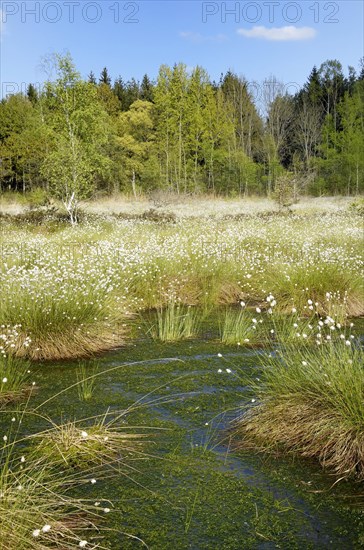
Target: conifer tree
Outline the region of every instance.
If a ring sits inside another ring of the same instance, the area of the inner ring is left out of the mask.
[[[147,74],[146,73],[143,77],[140,87],[140,99],[146,101],[153,102],[153,85]]]
[[[93,72],[94,71],[91,71],[88,76],[88,82],[91,84],[96,85],[97,83],[96,78]]]
[[[104,84],[110,87],[111,85],[111,78],[106,67],[104,67],[101,72],[100,76],[99,81],[100,84]]]
[[[27,96],[30,102],[34,105],[37,103],[38,99],[38,93],[36,87],[32,84],[31,83],[28,85],[27,92]]]

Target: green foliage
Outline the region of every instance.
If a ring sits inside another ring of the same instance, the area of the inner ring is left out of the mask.
[[[215,93],[203,68],[196,67],[189,76],[184,65],[178,65],[171,69],[165,66],[161,66],[154,98],[157,118],[156,143],[161,168],[160,179],[167,186],[178,192],[199,192],[205,189],[220,193],[235,194],[244,194],[256,191],[257,167],[252,158],[253,152],[252,140],[256,133],[252,121],[248,124],[249,112],[253,117],[254,109],[252,101],[246,90],[246,84],[237,78],[226,90],[225,94],[219,89]],[[243,110],[247,109],[247,118],[243,121],[237,114]],[[255,112],[255,122],[259,119]]]
[[[117,129],[118,135],[116,139],[118,148],[118,157],[120,157],[120,178],[123,183],[123,188],[128,191],[131,190],[136,197],[138,187],[144,192],[156,186],[157,185],[158,167],[153,167],[153,154],[154,140],[152,112],[153,104],[147,101],[138,100],[133,103],[128,111],[120,114],[117,123]]]
[[[89,199],[97,190],[109,193],[122,190],[137,196],[158,189],[182,193],[200,193],[205,191],[223,195],[242,196],[253,194],[272,194],[280,177],[293,171],[296,177],[301,172],[304,190],[316,194],[336,193],[359,194],[364,190],[363,139],[363,83],[351,67],[345,79],[341,64],[336,60],[329,60],[311,71],[308,81],[295,96],[288,95],[282,82],[271,76],[261,84],[258,104],[246,79],[228,71],[217,84],[212,82],[204,69],[198,66],[191,70],[181,63],[170,67],[162,64],[155,84],[146,74],[140,83],[133,78],[126,82],[119,76],[112,86],[110,73],[104,67],[98,83],[92,70],[87,81],[82,80],[69,55],[54,54],[48,61],[55,70],[55,79],[46,83],[42,91],[29,84],[27,95],[15,94],[0,102],[0,188],[27,191],[40,187],[63,202],[72,223],[77,223],[78,202]]]
[[[293,178],[292,174],[287,173],[278,177],[276,180],[274,190],[272,194],[272,198],[276,201],[280,209],[285,208],[289,208],[295,201],[295,191]]]
[[[29,191],[22,193],[8,192],[4,192],[1,196],[1,200],[5,203],[15,203],[21,205],[30,209],[30,210],[45,207],[50,205],[49,195],[46,190],[40,187],[35,187]]]
[[[47,193],[44,189],[40,188],[34,188],[26,194],[24,198],[24,202],[28,205],[30,209],[42,207],[49,205],[49,198]]]
[[[148,332],[154,340],[159,340],[163,342],[171,342],[195,337],[198,333],[201,322],[201,313],[199,310],[189,307],[183,306],[172,301],[165,308],[161,308],[157,310],[153,321],[148,330]]]
[[[43,184],[40,170],[45,152],[52,142],[51,131],[42,118],[41,107],[37,104],[33,104],[26,98],[19,94],[10,97],[7,101],[0,104],[0,156],[2,160],[1,165],[1,177],[0,181],[1,187],[7,185],[25,192]]]
[[[340,476],[364,478],[364,392],[363,351],[346,335],[347,340],[340,340],[338,336],[334,341],[320,344],[316,349],[306,346],[298,348],[293,345],[284,345],[283,352],[262,359],[262,370],[259,383],[254,382],[253,387],[258,405],[244,415],[238,425],[238,433],[246,442],[250,439],[265,448],[284,448],[307,457],[317,457],[323,466],[333,470]]]
[[[48,124],[57,135],[54,146],[45,157],[41,170],[48,183],[50,193],[62,201],[70,217],[71,223],[77,223],[77,213],[79,201],[90,197],[94,191],[96,184],[95,177],[107,171],[109,163],[108,158],[102,153],[102,148],[107,142],[106,122],[107,118],[106,112],[101,109],[97,99],[97,92],[93,84],[83,82],[76,71],[70,56],[58,56],[54,57],[58,78],[55,83],[47,82],[46,87],[48,110]]]
[[[229,345],[251,345],[259,342],[260,336],[259,326],[257,322],[253,322],[254,316],[244,309],[234,310],[227,308],[220,324],[220,338],[222,343]]]
[[[359,198],[350,205],[350,209],[355,212],[359,214],[364,216],[364,198]]]
[[[95,389],[95,375],[97,371],[97,365],[93,364],[90,369],[88,362],[83,361],[79,363],[76,373],[76,375],[78,386],[77,384],[78,395],[80,400],[87,401],[91,399]]]
[[[364,98],[362,82],[357,82],[352,93],[345,93],[336,109],[335,116],[331,113],[327,114],[322,127],[322,138],[321,149],[322,157],[315,160],[319,176],[325,179],[326,187],[336,192],[350,194],[358,194],[364,190],[364,162],[362,153],[364,145]],[[336,126],[338,117],[340,121],[340,132]]]

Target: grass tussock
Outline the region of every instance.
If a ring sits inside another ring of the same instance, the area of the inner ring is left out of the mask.
[[[77,386],[78,396],[81,401],[89,401],[92,397],[94,393],[95,389],[96,381],[96,376],[98,368],[98,364],[94,364],[90,367],[86,361],[80,361],[76,371]]]
[[[311,316],[306,300],[311,299],[320,315],[341,316],[342,322],[349,316],[360,316],[364,311],[364,293],[361,276],[362,264],[362,220],[356,212],[334,210],[325,216],[297,213],[287,216],[261,216],[256,212],[240,218],[206,217],[204,211],[193,217],[177,217],[177,223],[167,223],[158,216],[135,219],[118,219],[107,214],[87,215],[77,227],[70,228],[59,223],[58,231],[49,230],[46,223],[6,224],[0,238],[4,261],[0,266],[0,285],[2,289],[0,308],[0,325],[21,325],[21,332],[30,335],[33,344],[28,349],[16,348],[17,355],[35,360],[86,357],[123,343],[123,331],[119,331],[120,325],[127,316],[141,311],[170,309],[169,313],[160,313],[165,319],[156,321],[155,337],[163,336],[161,325],[179,325],[177,339],[186,337],[188,319],[177,321],[178,315],[169,305],[171,301],[189,306],[198,306],[207,309],[221,305],[235,304],[240,300],[259,305],[271,291],[277,299],[277,309],[283,313],[290,312],[293,306],[301,310],[303,316]]]
[[[227,308],[220,322],[220,339],[223,344],[232,345],[252,345],[256,344],[260,341],[261,337],[259,329],[260,325],[252,313],[241,307],[238,309]]]
[[[10,280],[7,294],[2,300],[0,306],[0,320],[8,326],[17,326],[19,334],[12,351],[16,356],[36,360],[51,360],[87,357],[119,344],[123,341],[121,326],[123,307],[117,312],[107,291],[95,280],[73,276],[62,278],[62,274],[53,273],[51,282],[47,274],[37,269],[23,270],[23,275],[17,283]],[[27,334],[30,338],[31,345],[23,346]]]
[[[104,533],[107,529],[104,524],[105,515],[112,511],[113,506],[107,496],[102,494],[105,480],[121,474],[137,484],[135,460],[145,460],[150,456],[144,451],[147,443],[145,429],[126,425],[124,418],[126,411],[109,415],[108,411],[103,415],[58,424],[36,411],[58,395],[56,394],[41,404],[33,412],[27,404],[16,411],[0,444],[0,548],[6,550],[44,550],[48,548],[63,550],[75,550],[79,548],[108,549],[103,543]],[[48,421],[52,427],[29,435],[21,432],[25,415],[34,415],[43,421]],[[144,544],[138,537],[123,532],[124,535]],[[13,367],[19,364],[19,360],[12,358],[8,361]],[[60,393],[67,392],[74,384]]]
[[[25,399],[33,387],[30,381],[30,364],[17,358],[12,355],[0,355],[0,409],[10,403]]]
[[[33,361],[56,360],[62,360],[82,358],[88,358],[121,344],[124,342],[124,335],[113,327],[109,327],[104,324],[99,324],[102,326],[94,325],[85,327],[75,332],[69,329],[62,332],[52,332],[44,333],[40,336],[33,336],[32,345],[28,349],[21,346],[17,347],[14,351],[18,357],[29,359]]]
[[[319,460],[323,467],[342,477],[352,476],[364,480],[364,351],[353,345],[352,339],[322,344],[316,348],[287,346],[282,355],[265,358],[259,384],[253,384],[255,405],[246,410],[236,425],[237,446],[251,446],[263,450],[288,451]]]
[[[30,438],[36,442],[34,449],[35,456],[42,457],[48,462],[74,468],[90,468],[100,465],[122,465],[118,470],[119,474],[124,470],[127,475],[131,468],[130,463],[138,459],[145,458],[144,448],[146,434],[134,432],[132,428],[125,426],[117,426],[115,421],[107,422],[104,416],[87,426],[75,421],[70,421],[60,425],[53,424],[52,428],[38,433]]]
[[[158,340],[162,342],[173,342],[194,337],[198,334],[202,319],[202,315],[201,311],[195,308],[184,306],[174,302],[170,302],[165,308],[158,309],[155,313],[154,318],[149,327],[147,332],[151,336],[153,340]]]
[[[16,357],[16,350],[27,350],[31,342],[30,337],[21,335],[21,329],[20,325],[10,326],[1,325],[2,334],[0,332],[0,411],[8,405],[15,402],[25,400],[35,388],[35,383],[30,381],[31,366],[29,362]]]
[[[309,316],[310,312],[307,307],[307,298],[312,299],[316,304],[317,312],[322,315],[329,315],[340,314],[342,320],[346,317],[357,317],[364,314],[364,288],[362,282],[362,277],[360,273],[353,273],[348,270],[345,265],[341,266],[323,262],[321,258],[317,258],[317,264],[309,269],[304,266],[293,265],[288,267],[278,266],[267,274],[269,286],[276,297],[281,311],[290,311],[293,305],[302,312],[306,311]]]
[[[73,498],[69,492],[76,486],[68,476],[52,476],[49,466],[34,458],[28,461],[24,456],[24,463],[17,456],[17,463],[11,459],[2,464],[0,475],[0,547],[5,550],[42,550],[48,548],[67,550],[74,550],[81,547],[81,541],[86,541],[88,548],[104,548],[97,534],[96,522],[101,514],[90,501]]]

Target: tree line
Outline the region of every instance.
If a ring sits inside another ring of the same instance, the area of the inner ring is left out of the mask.
[[[271,76],[258,87],[252,87],[246,79],[229,71],[216,82],[212,82],[204,69],[197,66],[190,72],[184,64],[161,66],[155,82],[145,75],[140,83],[134,79],[126,82],[120,77],[113,82],[106,67],[97,79],[92,71],[87,79],[82,79],[69,55],[55,54],[52,59],[54,74],[40,90],[30,83],[25,94],[12,94],[0,102],[0,190],[29,191],[40,187],[69,204],[89,196],[96,190],[109,193],[120,191],[137,195],[158,189],[171,190],[177,193],[210,193],[230,195],[272,194],[281,175],[289,176],[306,194],[351,194],[364,192],[364,69],[363,59],[358,73],[350,66],[346,76],[339,61],[329,60],[313,68],[305,84],[294,94],[288,94],[283,83]]]

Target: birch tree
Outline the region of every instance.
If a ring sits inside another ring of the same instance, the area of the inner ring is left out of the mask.
[[[55,54],[54,61],[57,79],[53,82],[47,82],[45,88],[45,99],[47,106],[47,122],[56,137],[55,146],[46,157],[42,166],[42,174],[48,180],[49,190],[54,197],[61,200],[68,214],[72,224],[76,224],[78,220],[79,201],[89,198],[93,193],[95,188],[97,175],[101,175],[109,168],[109,162],[102,150],[102,146],[108,141],[107,120],[107,114],[103,110],[97,98],[97,90],[93,84],[82,81],[69,55],[63,56]]]

